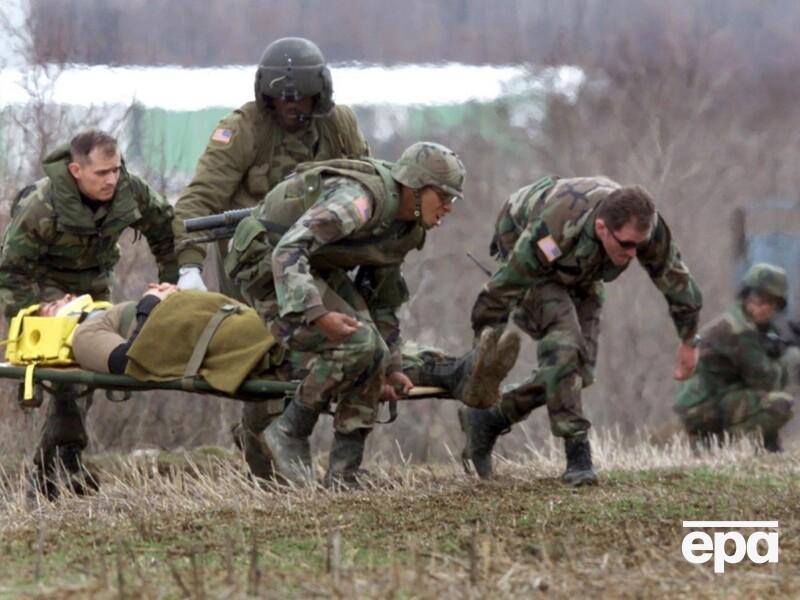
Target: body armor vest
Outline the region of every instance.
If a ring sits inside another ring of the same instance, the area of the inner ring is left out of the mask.
[[[390,174],[391,164],[372,159],[349,160],[344,158],[316,163],[308,163],[299,166],[294,175],[277,186],[252,214],[268,232],[268,239],[273,247],[277,244],[284,232],[318,201],[322,190],[324,177],[343,176],[357,181],[368,189],[374,201],[374,210],[369,220],[361,229],[347,238],[320,248],[311,258],[311,266],[317,268],[340,268],[349,269],[359,266],[388,266],[401,264],[409,250],[421,248],[426,235],[421,227],[395,221],[400,201],[398,186]]]

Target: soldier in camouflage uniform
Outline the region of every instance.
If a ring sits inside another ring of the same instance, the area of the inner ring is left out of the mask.
[[[783,346],[773,323],[775,315],[786,307],[787,299],[787,278],[783,269],[762,262],[750,268],[743,278],[739,294],[739,302],[700,331],[700,356],[696,373],[680,387],[674,408],[695,445],[699,442],[708,443],[713,436],[720,438],[724,434],[759,432],[768,451],[777,452],[781,450],[779,432],[792,416],[793,398],[784,391],[787,381],[787,371],[781,360]]]
[[[318,47],[310,41],[302,38],[282,38],[269,45],[262,56],[255,78],[255,99],[223,118],[211,135],[207,148],[199,160],[195,176],[176,204],[174,227],[181,275],[178,287],[182,289],[206,289],[200,274],[205,254],[204,246],[194,242],[183,226],[184,219],[205,216],[229,210],[253,207],[301,162],[369,155],[369,149],[350,108],[334,104],[331,74]],[[229,295],[237,295],[219,270],[220,289]],[[225,254],[226,246],[222,243],[216,249],[217,259]]]
[[[540,405],[547,405],[552,434],[564,438],[567,466],[562,479],[572,486],[596,482],[587,435],[590,424],[581,411],[581,389],[593,383],[600,315],[604,297],[604,282],[615,280],[636,257],[667,300],[680,341],[674,377],[686,379],[692,372],[698,356],[693,344],[702,298],[662,217],[658,214],[648,193],[639,186],[624,187],[605,177],[563,178],[545,177],[513,194],[500,210],[490,252],[503,263],[477,297],[471,316],[476,336],[486,327],[506,327],[509,316],[537,342],[538,370],[526,383],[505,393],[499,405],[489,410],[463,409],[459,416],[468,441],[463,454],[465,467],[473,466],[482,478],[492,474],[491,452],[497,437]]]
[[[113,269],[120,256],[117,242],[123,231],[130,227],[145,236],[158,263],[160,279],[175,282],[178,274],[171,225],[173,214],[172,207],[140,178],[127,172],[113,137],[99,131],[91,130],[77,135],[70,144],[59,148],[46,157],[43,167],[46,176],[20,192],[14,204],[11,221],[5,232],[0,259],[0,299],[7,318],[13,317],[20,309],[30,305],[59,298],[66,293],[91,294],[95,300],[109,300]],[[81,452],[88,442],[83,420],[91,398],[82,398],[76,386],[60,385],[55,387],[35,459],[39,475],[46,478],[60,460],[72,473],[79,470]]]
[[[437,225],[451,209],[453,200],[462,196],[465,167],[452,151],[435,143],[419,142],[406,149],[396,164],[370,159],[329,161],[303,164],[292,177],[280,183],[236,229],[225,264],[227,275],[235,282],[246,301],[264,318],[279,341],[290,350],[314,354],[308,375],[302,382],[286,411],[266,429],[265,439],[280,474],[295,482],[303,481],[303,470],[311,469],[309,437],[320,413],[335,399],[337,407],[334,419],[335,435],[326,482],[352,484],[363,456],[364,442],[374,423],[377,403],[385,382],[404,391],[413,386],[401,369],[399,322],[395,311],[409,296],[400,268],[407,253],[422,246],[428,229]],[[243,420],[244,430],[259,437],[266,420],[246,411]]]

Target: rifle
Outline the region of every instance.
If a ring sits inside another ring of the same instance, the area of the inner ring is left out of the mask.
[[[471,252],[467,251],[466,254],[481,271],[490,278],[493,276],[492,271],[482,264]]]
[[[241,221],[252,213],[253,208],[246,208],[226,211],[222,213],[201,217],[197,217],[184,220],[184,227],[188,233],[199,231],[209,232],[204,236],[191,239],[191,243],[201,243],[212,242],[231,238],[233,235],[237,226]]]

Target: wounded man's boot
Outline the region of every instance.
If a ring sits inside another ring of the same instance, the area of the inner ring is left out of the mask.
[[[479,477],[486,479],[492,476],[492,451],[498,437],[510,430],[511,422],[502,414],[499,407],[495,406],[489,409],[459,408],[459,421],[466,438],[465,446],[462,452],[462,462],[467,473],[471,472],[473,466]]]
[[[360,428],[348,433],[342,433],[335,430],[333,444],[331,450],[329,467],[324,479],[324,486],[331,488],[337,488],[352,489],[360,487],[358,476],[366,473],[360,468],[363,458],[366,439],[371,430],[367,428]]]
[[[295,398],[287,407],[280,417],[271,423],[264,433],[266,445],[272,456],[275,468],[282,477],[295,484],[304,484],[309,477],[313,480],[314,476],[310,448],[309,438],[319,416],[318,412],[301,404]]]
[[[584,432],[575,436],[564,438],[564,443],[567,462],[566,470],[562,475],[562,481],[571,486],[592,485],[596,484],[598,480],[592,464],[591,449],[587,434]]]
[[[473,356],[474,363],[467,368],[459,390],[461,399],[467,406],[479,408],[486,408],[496,405],[499,401],[501,396],[500,387],[502,382],[511,370],[516,362],[519,353],[521,341],[517,332],[507,330],[500,335],[499,331],[494,329],[486,329],[482,332],[478,346],[469,356]]]

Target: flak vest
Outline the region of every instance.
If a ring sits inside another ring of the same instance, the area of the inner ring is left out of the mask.
[[[318,249],[310,258],[312,268],[317,270],[334,269],[348,270],[360,266],[388,267],[401,264],[409,251],[422,248],[425,238],[425,230],[417,225],[411,227],[395,220],[400,201],[398,187],[391,175],[391,163],[369,158],[355,160],[341,159],[301,164],[293,175],[276,186],[256,208],[251,216],[242,221],[231,243],[231,250],[225,262],[227,274],[253,292],[253,287],[261,287],[265,291],[272,286],[271,253],[285,232],[310,208],[319,200],[325,177],[343,176],[357,181],[369,191],[374,203],[373,213],[364,226],[346,238]]]

